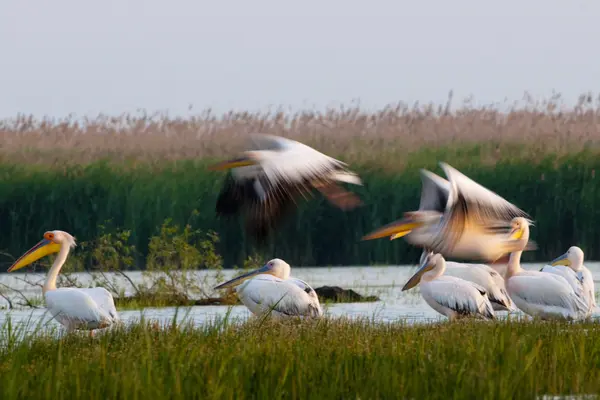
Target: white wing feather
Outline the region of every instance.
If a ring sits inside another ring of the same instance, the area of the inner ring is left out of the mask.
[[[113,317],[107,312],[100,308],[92,296],[88,292],[75,288],[58,288],[58,289],[46,292],[45,297],[47,307],[51,314],[60,322],[69,328],[90,329],[94,329],[110,325],[113,321]]]
[[[303,281],[293,278],[289,280],[282,280],[271,275],[266,274],[264,275],[259,275],[247,282],[238,292],[240,299],[254,314],[261,315],[271,312],[274,316],[279,317],[301,316],[308,317],[321,317],[322,311],[315,293],[314,297],[309,295],[305,289],[309,287],[314,294],[312,288]]]
[[[474,315],[492,319],[494,318],[494,314],[492,306],[487,298],[485,289],[479,285],[462,279],[450,276],[441,276],[430,282],[431,289],[429,294],[438,303],[460,314],[467,315]]]
[[[420,171],[422,186],[419,210],[422,211],[434,211],[443,212],[447,207],[450,196],[450,190],[451,186],[449,181],[425,169],[421,169]]]

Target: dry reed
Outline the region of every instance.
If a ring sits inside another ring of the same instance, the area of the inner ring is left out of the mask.
[[[63,119],[47,118],[37,119],[32,116],[20,115],[12,119],[0,121],[0,161],[6,162],[50,164],[86,163],[105,158],[116,160],[170,160],[224,156],[241,149],[245,135],[252,132],[264,132],[293,138],[316,147],[320,150],[353,162],[370,162],[377,159],[378,163],[395,162],[400,156],[425,146],[435,148],[473,144],[488,144],[487,154],[493,159],[508,146],[513,149],[515,144],[527,144],[527,152],[560,154],[597,145],[600,141],[600,101],[587,94],[581,96],[578,105],[570,108],[561,105],[560,96],[538,102],[529,99],[523,104],[516,103],[507,111],[502,111],[502,105],[474,106],[467,100],[456,111],[450,111],[447,105],[390,105],[376,112],[369,113],[357,108],[330,109],[323,112],[304,111],[293,114],[281,112],[254,113],[234,111],[217,116],[209,110],[194,116],[179,118],[158,113],[150,114],[142,111],[139,115],[99,116],[93,119],[70,116]]]

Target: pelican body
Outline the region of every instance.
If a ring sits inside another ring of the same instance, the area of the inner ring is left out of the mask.
[[[483,264],[471,264],[446,261],[446,268],[444,272],[444,276],[451,276],[472,282],[482,287],[486,290],[487,296],[495,311],[511,311],[515,309],[514,305],[506,291],[504,278],[496,271],[487,265]],[[433,255],[433,253],[424,251],[421,256],[420,265],[425,261],[426,257]]]
[[[484,319],[495,319],[494,311],[484,288],[476,283],[452,276],[443,276],[446,269],[446,262],[441,254],[427,254],[419,268],[402,289],[402,291],[410,289],[418,284],[422,295],[427,304],[439,313],[447,317],[451,320],[467,317],[474,317]]]
[[[319,318],[323,314],[317,294],[312,287],[302,280],[290,277],[291,268],[288,263],[280,259],[272,259],[267,264],[260,268],[232,279],[214,288],[221,289],[236,286],[235,290],[241,302],[256,316],[262,316],[268,314],[276,318],[297,317]]]
[[[76,246],[75,238],[67,232],[55,230],[44,233],[44,238],[23,255],[9,268],[7,272],[13,272],[28,265],[49,254],[58,253],[45,281],[42,290],[46,305],[52,316],[66,328],[68,332],[75,330],[91,330],[109,327],[120,320],[119,316],[116,310],[112,295],[105,289],[100,287],[94,288],[56,288],[57,277],[69,254],[70,250]]]
[[[363,185],[357,174],[348,170],[346,164],[299,142],[271,135],[256,134],[251,136],[253,143],[258,149],[245,151],[241,157],[214,165],[211,169],[216,170],[232,169],[217,199],[216,212],[218,216],[232,216],[245,212],[246,232],[259,242],[264,241],[286,216],[296,208],[298,198],[312,194],[312,189],[317,189],[334,205],[344,210],[349,210],[356,207],[362,203],[359,197],[339,186],[336,182],[343,182],[358,185]]]
[[[388,236],[392,240],[402,237],[411,244],[448,257],[493,262],[515,249],[517,242],[509,234],[510,220],[515,217],[529,217],[526,213],[496,194],[475,182],[447,164],[439,163],[450,180],[446,180],[429,171],[421,170],[422,188],[419,210],[404,213],[404,218],[386,225],[363,237],[363,240],[370,240]],[[535,243],[531,242],[527,249],[535,249]]]
[[[510,254],[505,277],[507,291],[512,300],[519,309],[528,315],[545,319],[576,320],[585,316],[588,307],[583,298],[578,294],[564,277],[560,275],[546,272],[525,270],[521,268],[520,261],[522,250],[518,250]],[[524,249],[529,238],[529,222],[524,218],[514,218],[513,223],[513,234],[521,243],[521,248]]]
[[[551,261],[549,265],[544,266],[540,271],[556,274],[564,277],[569,283],[575,292],[584,298],[587,304],[588,310],[585,316],[589,316],[596,308],[595,287],[593,277],[588,268],[583,265],[584,257],[583,251],[578,246],[572,246],[562,255]]]

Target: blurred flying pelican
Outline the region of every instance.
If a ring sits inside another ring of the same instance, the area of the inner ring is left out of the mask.
[[[70,332],[76,329],[81,330],[94,330],[108,327],[120,320],[115,307],[112,295],[105,289],[100,287],[94,288],[56,288],[56,281],[59,273],[68,256],[70,250],[76,246],[75,238],[67,232],[56,230],[44,232],[44,238],[24,254],[9,268],[8,272],[15,271],[28,265],[49,254],[58,253],[54,262],[48,273],[47,277],[42,289],[47,308],[55,319],[59,322]]]
[[[557,319],[576,320],[586,315],[587,305],[583,297],[577,294],[567,280],[562,276],[553,273],[525,270],[521,268],[520,261],[522,250],[518,250],[511,253],[508,261],[505,280],[508,293],[512,300],[519,309],[528,315],[545,319]],[[521,242],[521,249],[525,247],[529,237],[529,221],[524,218],[515,218],[512,223],[514,237]]]
[[[318,297],[313,288],[305,282],[299,279],[290,277],[291,268],[287,262],[277,258],[270,260],[267,264],[260,268],[232,279],[214,288],[220,289],[238,285],[235,290],[242,303],[255,315],[259,316],[270,313],[277,318],[294,316],[318,318],[322,316],[322,311]]]
[[[319,152],[308,146],[293,140],[270,135],[254,134],[250,137],[257,150],[246,150],[241,157],[212,166],[213,170],[232,169],[219,195],[216,206],[216,215],[225,216],[236,215],[243,211],[246,215],[246,232],[259,241],[263,241],[288,213],[295,209],[298,197],[310,195],[313,188],[319,190],[331,203],[344,210],[355,208],[362,203],[358,196],[342,188],[335,182],[343,182],[362,186],[362,182],[358,175],[346,168],[347,164]]]
[[[487,291],[481,286],[473,282],[451,276],[445,276],[446,262],[442,254],[427,254],[416,273],[410,278],[402,289],[402,291],[408,290],[420,283],[421,294],[428,305],[441,314],[452,320],[469,316],[487,319],[495,319],[494,311],[487,295]]]
[[[419,210],[404,213],[404,218],[389,224],[363,237],[363,240],[370,240],[388,236],[393,240],[404,236],[409,243],[449,258],[458,258],[493,262],[515,249],[518,242],[508,234],[511,219],[515,217],[529,217],[526,213],[493,192],[480,185],[445,163],[439,163],[449,179],[448,181],[426,170],[420,170],[423,184]],[[527,250],[536,249],[535,242],[530,242]]]
[[[583,296],[588,306],[588,311],[586,315],[588,316],[593,312],[596,307],[595,288],[593,277],[590,271],[583,265],[584,257],[583,251],[578,246],[572,246],[562,255],[551,261],[549,265],[544,266],[540,271],[557,274],[564,277],[572,287],[575,292]]]
[[[504,278],[496,271],[487,265],[483,264],[471,264],[446,261],[446,268],[443,276],[451,276],[475,283],[485,289],[489,300],[492,306],[495,311],[513,311],[515,308],[506,290]],[[420,265],[425,262],[426,257],[434,255],[432,252],[423,251],[420,261]]]

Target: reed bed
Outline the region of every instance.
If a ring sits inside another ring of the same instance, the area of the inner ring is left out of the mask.
[[[411,326],[401,323],[386,324],[338,319],[325,319],[314,323],[295,321],[283,323],[256,320],[242,324],[232,324],[223,319],[202,327],[170,324],[160,325],[145,320],[91,337],[84,334],[75,334],[60,338],[48,333],[40,333],[18,341],[4,328],[0,350],[0,390],[3,399],[30,398],[75,398],[104,399],[121,398],[186,399],[190,398],[223,399],[267,398],[305,399],[358,398],[472,399],[530,399],[536,396],[594,394],[600,392],[600,331],[595,323],[576,324],[510,321],[494,323],[469,322]]]
[[[185,119],[158,114],[123,115],[115,117],[44,119],[22,116],[0,122],[0,224],[4,233],[0,238],[0,250],[17,257],[49,229],[66,229],[82,241],[96,238],[99,225],[111,220],[112,227],[131,230],[131,242],[140,253],[136,267],[143,268],[149,240],[167,217],[180,226],[190,223],[204,231],[216,230],[221,238],[218,248],[226,266],[239,265],[250,255],[285,258],[293,265],[391,264],[414,263],[419,253],[401,241],[360,242],[361,235],[418,207],[420,187],[418,168],[427,168],[440,173],[436,163],[444,160],[529,212],[537,220],[533,235],[541,250],[527,253],[524,261],[543,261],[554,257],[573,244],[581,245],[589,259],[600,259],[597,205],[600,201],[596,176],[600,151],[600,101],[586,94],[575,107],[565,108],[558,97],[541,102],[528,101],[505,112],[499,105],[476,107],[467,103],[453,112],[447,105],[394,105],[370,114],[357,108],[313,112],[252,114],[241,112],[216,115],[208,111]],[[206,164],[241,150],[248,133],[259,131],[294,138],[347,162],[364,177],[365,187],[351,187],[364,198],[365,206],[345,214],[318,197],[308,205],[302,204],[298,213],[286,222],[269,246],[258,248],[244,235],[240,221],[215,219],[214,205],[224,174],[207,171]],[[199,213],[191,223],[190,217],[196,209]]]

